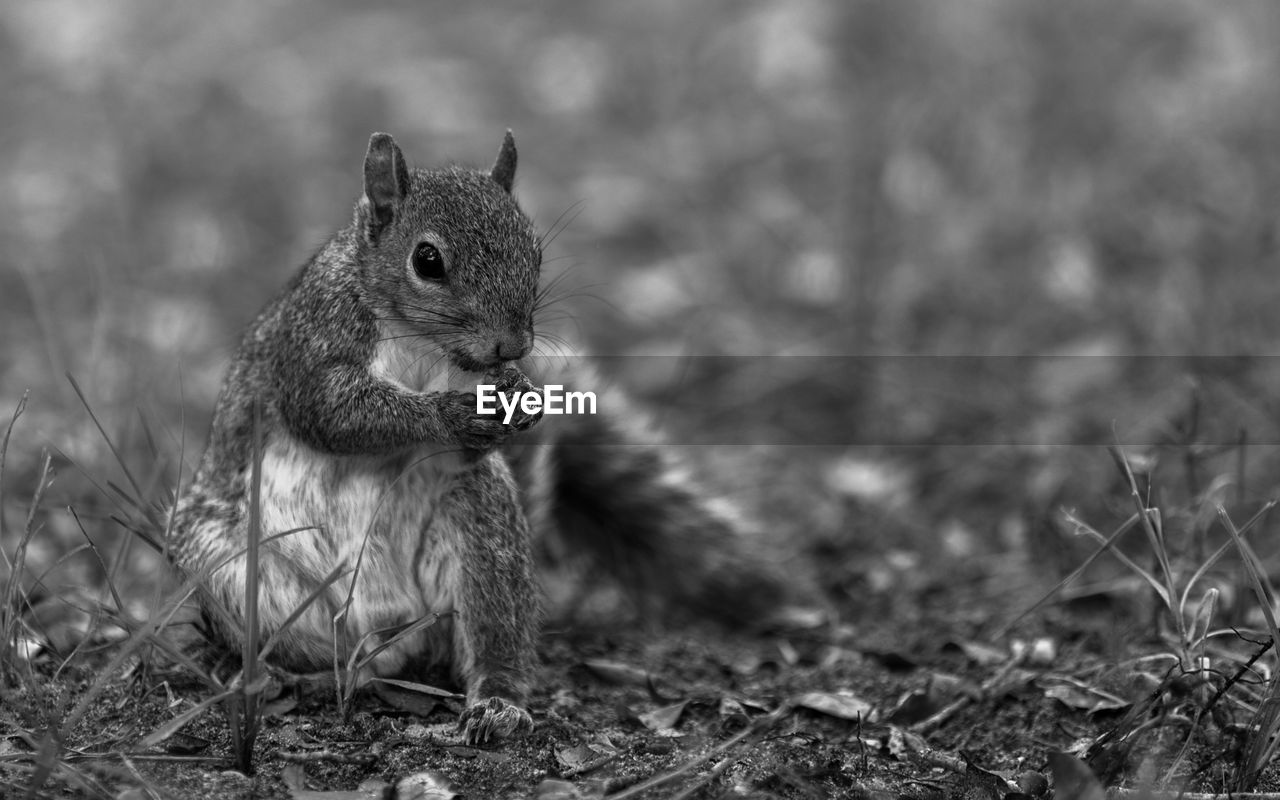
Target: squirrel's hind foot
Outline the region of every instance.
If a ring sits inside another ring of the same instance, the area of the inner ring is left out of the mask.
[[[527,711],[498,697],[490,697],[478,701],[468,706],[459,717],[458,728],[462,733],[465,744],[474,745],[533,731],[533,720]]]

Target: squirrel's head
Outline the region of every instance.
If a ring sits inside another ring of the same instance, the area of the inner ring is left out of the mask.
[[[364,163],[364,192],[354,212],[362,284],[379,318],[408,325],[416,333],[434,341],[459,368],[478,371],[526,356],[533,344],[533,319],[541,261],[540,242],[532,224],[511,195],[517,158],[513,136],[508,130],[494,165],[488,172],[454,167],[437,170],[408,170],[402,152],[388,133],[374,133]]]

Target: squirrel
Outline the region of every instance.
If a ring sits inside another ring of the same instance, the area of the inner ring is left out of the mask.
[[[440,613],[439,621],[398,639],[371,658],[373,676],[448,665],[467,697],[458,725],[466,741],[474,743],[530,731],[533,723],[527,705],[540,621],[533,535],[555,537],[568,552],[584,554],[633,587],[730,622],[750,622],[781,597],[780,584],[741,550],[735,513],[688,476],[678,454],[645,427],[620,397],[609,413],[543,420],[537,415],[478,414],[474,387],[485,382],[510,395],[538,390],[517,364],[532,351],[542,254],[540,237],[512,194],[518,155],[509,130],[491,169],[410,169],[392,136],[372,135],[363,164],[363,188],[350,223],[324,244],[247,328],[215,407],[209,442],[189,487],[175,505],[169,555],[184,573],[201,576],[203,616],[211,638],[235,647],[245,609],[246,551],[255,488],[260,526],[258,618],[264,636],[283,630],[271,661],[289,670],[317,670],[386,642],[370,634]],[[337,566],[349,570],[286,628],[285,623]],[[258,485],[253,487],[254,457],[260,459]]]

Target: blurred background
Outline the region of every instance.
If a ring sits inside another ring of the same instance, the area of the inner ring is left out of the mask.
[[[1117,425],[1155,460],[1160,446],[1256,444],[1229,491],[1239,500],[1271,493],[1280,381],[1269,357],[1280,341],[1280,6],[1267,2],[0,2],[0,414],[30,393],[4,476],[10,541],[23,521],[44,448],[54,452],[48,541],[78,541],[68,502],[95,535],[108,527],[118,465],[65,377],[69,371],[137,474],[172,487],[202,450],[212,405],[240,329],[320,243],[348,220],[370,131],[392,131],[415,165],[490,164],[505,129],[514,129],[521,154],[516,193],[542,231],[556,230],[543,271],[558,282],[560,317],[548,329],[606,357],[609,375],[655,405],[678,438],[733,444],[700,455],[792,535],[842,540],[941,535],[961,553],[1002,546],[1060,503],[1092,504],[1116,485],[1116,474],[1100,445]],[[1247,459],[1202,465],[1193,492]]]

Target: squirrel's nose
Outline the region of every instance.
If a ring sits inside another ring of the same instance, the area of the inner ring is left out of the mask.
[[[532,331],[522,331],[511,333],[498,339],[495,348],[495,354],[500,361],[513,361],[521,359],[528,353],[532,346]]]

